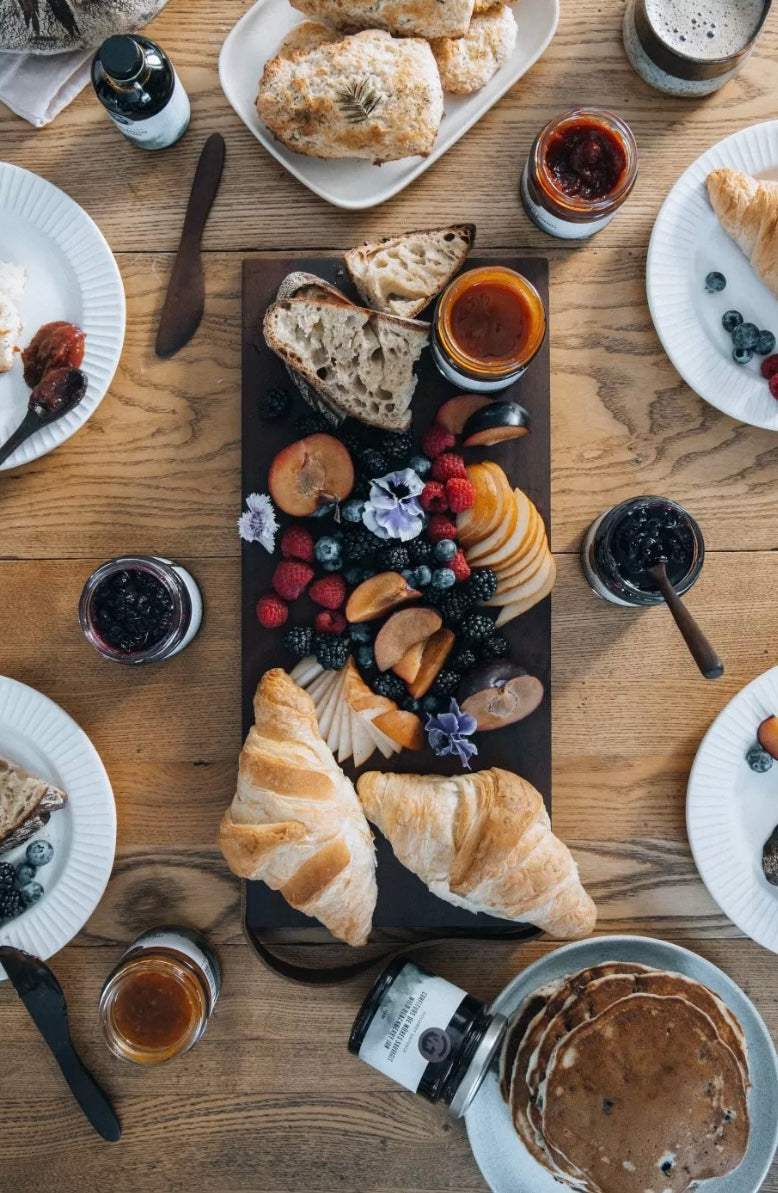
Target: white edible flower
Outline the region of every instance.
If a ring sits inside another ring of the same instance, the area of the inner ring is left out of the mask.
[[[270,497],[264,494],[251,493],[246,499],[247,509],[240,516],[238,520],[238,529],[240,537],[247,542],[255,542],[261,544],[270,554],[274,550],[276,534],[278,530],[278,524],[274,508]]]

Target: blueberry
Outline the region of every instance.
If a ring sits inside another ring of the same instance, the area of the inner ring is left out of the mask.
[[[457,549],[456,543],[450,539],[441,539],[434,545],[433,552],[435,559],[439,562],[446,563],[453,559]]]
[[[415,579],[415,571],[412,569],[403,569],[400,574],[402,575],[408,585],[412,587]]]
[[[367,622],[353,624],[350,629],[350,634],[352,641],[359,643],[366,643],[372,641],[374,630],[372,623]]]
[[[432,573],[431,586],[437,589],[447,589],[453,586],[456,582],[456,577],[453,569],[442,567],[437,569]]]
[[[748,364],[753,358],[753,352],[751,349],[743,348],[735,348],[733,351],[732,356],[735,363],[742,366]]]
[[[758,355],[767,356],[773,353],[776,343],[776,339],[774,334],[766,329],[759,332],[759,337],[755,346],[755,351]]]
[[[438,696],[434,694],[429,694],[422,699],[421,704],[421,708],[424,713],[433,715],[440,711],[445,702]]]
[[[372,646],[368,644],[358,646],[355,656],[357,664],[360,669],[368,671],[376,668],[375,659]]]
[[[729,310],[722,316],[722,325],[727,332],[732,333],[736,327],[743,323],[743,316],[737,310]]]
[[[37,871],[35,866],[25,862],[20,864],[17,868],[16,873],[16,883],[20,888],[33,880]]]
[[[759,339],[759,330],[755,324],[749,322],[745,322],[738,325],[732,332],[732,340],[733,346],[737,349],[754,349]]]
[[[20,893],[25,906],[29,907],[38,902],[44,894],[44,889],[40,883],[32,881],[21,888]]]
[[[341,509],[341,515],[347,522],[354,523],[361,523],[364,509],[364,502],[358,499],[351,499],[342,504]]]
[[[773,759],[769,753],[759,746],[754,746],[746,753],[746,760],[750,769],[758,773],[763,773],[771,769],[773,763]]]
[[[40,839],[29,843],[26,850],[26,859],[29,864],[36,867],[44,866],[50,862],[54,853],[54,848],[48,840]]]
[[[432,575],[430,568],[425,565],[421,565],[414,570],[413,575],[414,578],[412,582],[416,588],[421,588],[426,587],[431,583]]]
[[[726,286],[726,278],[721,272],[713,271],[708,273],[705,279],[705,288],[708,293],[717,293],[723,291]]]
[[[318,562],[325,566],[326,564],[335,562],[339,565],[342,558],[342,552],[340,544],[337,539],[331,536],[323,536],[316,541],[314,548],[314,553]]]
[[[428,457],[421,455],[414,455],[408,462],[408,467],[418,474],[418,476],[425,477],[430,472],[431,466],[431,462]]]
[[[322,563],[321,565],[324,571],[329,572],[339,572],[342,567],[342,556],[338,554],[337,558]]]
[[[420,701],[412,697],[408,696],[402,701],[401,706],[402,710],[414,713],[418,713],[421,707]]]
[[[347,584],[352,587],[358,586],[362,581],[362,569],[358,568],[351,568],[344,573],[344,578]]]

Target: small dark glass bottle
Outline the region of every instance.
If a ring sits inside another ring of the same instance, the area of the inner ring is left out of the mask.
[[[165,52],[152,41],[138,35],[115,35],[104,41],[93,59],[91,75],[96,95],[119,130],[127,137],[145,149],[165,149],[179,140],[187,129],[190,118],[190,103],[186,92]]]

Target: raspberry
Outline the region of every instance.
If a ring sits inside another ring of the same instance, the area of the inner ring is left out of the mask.
[[[762,375],[765,379],[770,380],[778,371],[778,352],[766,357],[762,362],[760,366],[760,370]]]
[[[475,488],[469,480],[456,477],[446,481],[446,496],[450,510],[456,514],[472,508],[475,503]]]
[[[429,540],[434,543],[444,539],[456,539],[457,533],[457,528],[454,522],[448,517],[442,514],[433,514],[429,521],[426,531]]]
[[[419,497],[420,504],[425,511],[433,513],[438,513],[447,510],[448,506],[444,485],[436,481],[426,483]]]
[[[434,480],[444,484],[449,480],[456,477],[467,479],[467,474],[464,461],[461,456],[453,453],[446,453],[437,457],[432,463],[431,475]]]
[[[314,557],[314,541],[312,535],[304,526],[292,524],[283,531],[280,544],[281,555],[285,559],[299,560],[308,563],[312,562]]]
[[[440,424],[433,424],[424,435],[421,446],[424,454],[431,459],[434,459],[455,445],[455,435]]]
[[[464,554],[460,548],[447,566],[454,572],[457,582],[461,582],[466,580],[470,577],[471,571]]]
[[[309,595],[314,602],[328,610],[336,610],[343,604],[346,594],[346,583],[340,574],[334,573],[314,581],[309,590]]]
[[[342,634],[346,627],[346,620],[343,614],[339,612],[334,612],[329,609],[324,609],[316,614],[314,620],[315,630],[319,633],[323,633]]]
[[[768,385],[771,396],[778,399],[778,372],[770,378]]]
[[[288,615],[288,608],[284,601],[272,592],[261,597],[256,606],[257,619],[264,628],[273,629],[278,628],[286,622]]]
[[[284,560],[277,565],[272,578],[272,585],[278,595],[287,600],[296,600],[311,581],[314,575],[313,569],[305,563],[294,560]]]

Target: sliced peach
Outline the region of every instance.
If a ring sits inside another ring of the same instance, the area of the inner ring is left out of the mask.
[[[437,611],[427,608],[401,609],[392,614],[380,629],[375,639],[374,650],[376,664],[379,670],[385,671],[395,666],[411,648],[420,642],[424,642],[441,628],[442,618]]]
[[[421,596],[420,592],[412,588],[400,574],[395,572],[382,572],[364,581],[352,591],[345,608],[345,615],[348,623],[358,623],[368,621]]]
[[[438,410],[435,421],[457,436],[462,433],[465,424],[472,415],[487,406],[492,405],[492,399],[479,394],[460,394],[446,401]]]
[[[409,692],[415,699],[421,699],[429,690],[443,666],[455,643],[455,634],[447,628],[441,628],[426,641],[420,669],[415,679],[409,686]]]
[[[421,666],[424,644],[424,640],[420,640],[406,652],[403,656],[392,668],[395,674],[405,682],[410,684],[415,679]]]
[[[422,723],[417,715],[408,711],[397,710],[380,714],[373,722],[374,726],[389,737],[401,747],[413,750],[422,750],[426,743]]]
[[[333,436],[319,432],[296,441],[277,453],[270,466],[268,477],[269,492],[278,507],[291,516],[301,517],[313,515],[319,506],[343,500],[350,493],[354,483],[354,470],[348,450]]]
[[[759,726],[757,734],[757,739],[760,746],[775,759],[778,759],[778,717],[771,715],[762,721]]]

